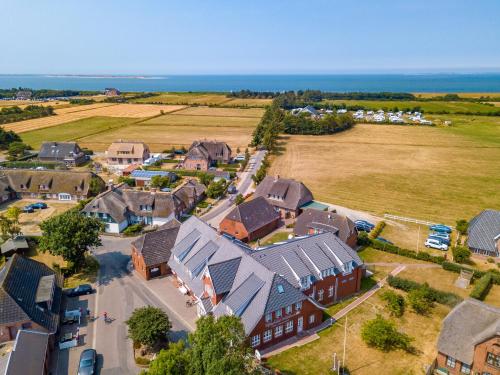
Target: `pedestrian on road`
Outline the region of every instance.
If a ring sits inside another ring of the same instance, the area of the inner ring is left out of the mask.
[[[103,313],[104,321],[107,322],[107,313],[105,312]]]

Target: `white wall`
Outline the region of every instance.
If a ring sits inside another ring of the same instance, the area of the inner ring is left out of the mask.
[[[157,225],[160,226],[164,224],[169,222],[175,218],[175,214],[173,212],[170,216],[166,217],[153,217],[153,225]]]
[[[128,225],[127,221],[126,220],[119,223],[105,223],[105,232],[110,233],[119,233],[123,231]]]

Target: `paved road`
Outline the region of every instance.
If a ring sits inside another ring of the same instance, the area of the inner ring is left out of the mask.
[[[74,349],[61,353],[57,374],[71,374],[76,373],[80,352],[84,349],[90,347],[96,349],[98,356],[98,367],[101,375],[139,374],[140,369],[135,365],[132,354],[132,342],[127,337],[127,328],[125,322],[135,308],[148,305],[160,307],[166,311],[172,323],[172,339],[186,338],[188,332],[194,329],[192,315],[195,315],[195,310],[189,311],[190,319],[172,310],[168,295],[164,294],[164,290],[168,291],[167,279],[154,280],[153,287],[129,270],[130,254],[130,244],[134,238],[123,238],[102,236],[103,245],[93,252],[101,265],[95,294],[80,299],[91,311],[91,316],[98,316],[97,320],[87,323],[85,328],[84,345]],[[103,312],[107,312],[108,316],[112,319],[112,323],[105,323],[102,318]],[[179,304],[185,304],[182,298],[175,298]],[[172,287],[170,293],[179,293]]]
[[[246,170],[240,174],[240,180],[237,186],[238,192],[245,195],[251,192],[253,182],[252,177],[260,167],[267,151],[257,151],[250,159],[249,164]],[[217,228],[220,222],[233,207],[234,196],[230,196],[219,201],[218,205],[201,217],[205,221],[214,227]]]

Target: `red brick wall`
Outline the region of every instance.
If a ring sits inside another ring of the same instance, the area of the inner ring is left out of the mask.
[[[163,276],[167,275],[171,273],[170,267],[165,263],[153,266],[146,266],[142,255],[138,252],[136,248],[132,246],[132,260],[134,265],[134,269],[146,280],[149,280],[151,277],[151,269],[156,267],[160,267],[160,275]]]
[[[26,329],[29,329],[44,332],[48,332],[45,328],[29,320],[21,321],[13,323],[6,324],[0,325],[0,343],[15,340],[18,330],[22,329],[23,324],[31,324],[31,327],[26,326]],[[11,330],[10,327],[14,327],[16,329]]]
[[[324,305],[328,305],[359,292],[361,286],[361,282],[363,271],[361,267],[356,267],[351,274],[345,276],[341,275],[333,276],[329,276],[321,280],[316,281],[311,287],[303,292],[309,296],[315,291],[314,299]],[[318,292],[323,289],[323,298],[320,302],[318,298]],[[329,297],[329,288],[333,285],[333,295]]]
[[[277,219],[252,232],[249,235],[249,241],[253,241],[263,237],[270,233],[278,227],[279,222],[280,218],[277,218]]]
[[[208,168],[209,166],[207,161],[203,159],[196,160],[194,159],[188,159],[183,162],[183,165],[184,169],[193,170],[197,170],[197,166],[199,163],[200,167],[200,170],[208,170]]]
[[[278,320],[273,312],[273,319],[270,323],[266,323],[264,315],[249,336],[250,344],[252,336],[259,334],[260,336],[260,345],[253,348],[261,350],[294,336],[297,334],[297,321],[301,316],[303,319],[303,331],[313,328],[322,323],[322,311],[308,300],[303,301],[301,310],[298,312],[293,304],[292,313],[287,315],[284,308],[282,310],[282,317]],[[263,334],[267,329],[272,329],[273,333],[271,340],[265,343],[263,341]],[[275,328],[280,325],[283,325],[283,334],[279,337],[275,337]],[[285,332],[287,321],[293,320],[293,330],[289,333]],[[308,319],[313,314],[315,318],[314,323],[310,324]]]

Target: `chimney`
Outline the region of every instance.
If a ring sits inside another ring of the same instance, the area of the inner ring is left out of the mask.
[[[276,174],[275,177],[275,182],[277,182],[278,181],[280,177],[279,174]]]

